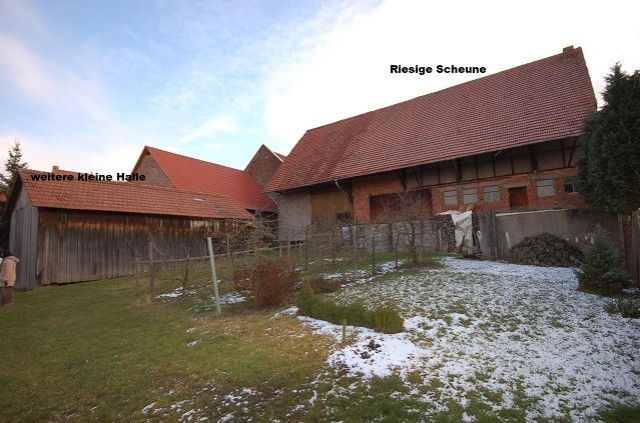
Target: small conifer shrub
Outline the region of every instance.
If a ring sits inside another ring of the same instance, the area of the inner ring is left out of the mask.
[[[611,245],[607,232],[600,226],[596,226],[593,236],[594,240],[593,244],[585,250],[583,263],[580,269],[576,272],[579,282],[579,286],[581,290],[608,294],[620,292],[629,282],[629,276],[620,269],[620,258],[617,252]]]

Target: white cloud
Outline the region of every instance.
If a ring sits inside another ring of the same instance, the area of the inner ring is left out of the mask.
[[[270,135],[285,154],[308,129],[454,85],[479,76],[475,75],[390,75],[390,64],[419,65],[453,64],[460,65],[485,66],[492,73],[558,53],[567,45],[582,46],[597,96],[604,86],[602,77],[616,60],[624,60],[628,69],[640,68],[637,46],[640,42],[640,32],[636,21],[640,7],[630,1],[624,14],[616,14],[616,19],[604,19],[602,6],[576,1],[567,2],[505,3],[500,5],[482,2],[452,2],[396,1],[386,0],[373,10],[340,10],[341,18],[323,33],[304,39],[305,55],[282,61],[274,70],[265,88],[266,107],[265,114]]]
[[[58,89],[52,78],[50,77],[51,69],[47,69],[46,63],[35,54],[22,42],[12,37],[0,33],[0,67],[0,74],[15,85],[19,90],[32,100],[42,104],[51,110],[55,110],[62,105],[57,103],[59,96]]]
[[[187,143],[207,137],[211,137],[218,133],[230,133],[236,130],[233,118],[229,116],[216,116],[207,120],[194,130],[180,137],[178,142]]]
[[[0,31],[0,78],[18,94],[17,101],[29,104],[35,110],[34,117],[39,117],[32,127],[17,128],[10,122],[0,120],[0,154],[5,154],[6,150],[16,137],[21,139],[25,157],[32,167],[44,170],[50,169],[53,164],[75,170],[88,170],[92,169],[111,172],[111,168],[129,170],[139,151],[141,136],[133,129],[124,123],[109,100],[110,95],[99,63],[83,60],[66,46],[57,45],[38,13],[26,3],[16,7],[0,0],[0,11],[9,10],[12,19],[16,19],[20,27],[35,27],[37,34],[19,35],[21,31],[14,29],[12,34],[3,31],[10,29],[3,27]],[[10,101],[7,95],[2,101]]]
[[[20,142],[24,161],[26,161],[31,169],[47,171],[51,170],[52,166],[57,165],[62,169],[85,172],[97,172],[109,174],[114,174],[118,172],[130,172],[141,150],[138,144],[132,144],[110,145],[105,138],[97,139],[98,143],[88,147],[82,143],[72,143],[65,139],[53,139],[49,138],[45,140],[31,134],[26,134],[22,131],[0,131],[0,166],[6,161],[8,151],[17,138]],[[101,141],[105,143],[103,149],[96,146]]]
[[[82,68],[54,62],[38,54],[26,44],[17,38],[0,33],[0,75],[32,102],[46,109],[48,113],[52,114],[58,117],[74,118],[81,114],[98,122],[117,125],[107,101],[105,90],[100,80],[99,72],[88,67]]]
[[[161,18],[151,21],[162,30],[146,32],[144,25],[120,28],[131,43],[118,48],[99,36],[79,46],[62,42],[28,2],[0,1],[0,39],[0,74],[21,100],[44,111],[48,122],[16,129],[14,122],[0,121],[0,134],[9,144],[20,135],[31,162],[46,170],[53,164],[83,170],[131,167],[144,143],[194,155],[203,154],[225,164],[244,162],[254,153],[248,144],[268,143],[273,149],[286,155],[305,130],[463,82],[475,76],[401,76],[389,74],[389,64],[457,64],[486,66],[491,73],[560,52],[565,45],[583,46],[597,94],[604,88],[602,78],[612,64],[621,59],[628,70],[640,68],[636,45],[640,45],[640,29],[635,21],[639,11],[636,2],[621,3],[625,13],[604,20],[605,7],[577,1],[499,4],[465,1],[452,3],[419,1],[343,2],[337,0],[326,4],[313,18],[303,21],[299,14],[276,22],[256,9],[192,3],[159,7]],[[141,88],[134,95],[118,89],[134,85]],[[177,59],[178,67],[162,66],[166,58]],[[137,72],[145,74],[145,84],[137,84]],[[0,143],[0,155],[7,149]]]
[[[25,1],[7,0],[0,0],[0,22],[2,22],[5,27],[9,25],[18,23],[21,29],[30,33],[34,33],[40,36],[47,36],[49,33],[47,28],[37,12]]]

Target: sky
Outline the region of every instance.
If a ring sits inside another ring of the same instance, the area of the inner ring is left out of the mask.
[[[52,165],[71,170],[112,174],[131,171],[143,147],[147,145],[243,169],[261,144],[286,155],[308,129],[432,92],[479,77],[471,74],[390,74],[391,64],[431,66],[437,65],[484,66],[490,74],[562,52],[563,46],[582,46],[599,103],[606,73],[617,61],[629,72],[640,68],[640,1],[532,1],[511,2],[378,0],[372,1],[250,1],[170,1],[166,0],[54,1],[0,0],[0,159],[4,164],[9,147],[18,139],[30,168],[50,171]]]

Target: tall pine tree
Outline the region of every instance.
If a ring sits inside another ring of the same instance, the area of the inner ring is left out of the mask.
[[[25,162],[22,162],[22,153],[19,141],[16,139],[13,146],[8,150],[8,157],[5,163],[5,173],[0,174],[0,192],[4,193],[6,197],[2,200],[0,200],[0,216],[4,214],[8,199],[19,169],[25,168],[29,165]],[[0,222],[0,248],[5,249],[8,247],[8,220],[2,219]]]
[[[0,174],[0,188],[8,198],[9,196],[19,169],[25,168],[29,165],[25,162],[22,162],[22,151],[20,146],[20,142],[16,139],[13,146],[9,150],[7,159],[5,162],[5,173]]]
[[[629,214],[640,207],[640,71],[637,70],[631,75],[621,70],[620,64],[616,64],[606,78],[607,84],[604,96],[605,106],[593,114],[585,123],[583,129],[585,140],[585,155],[579,165],[578,179],[581,193],[592,209],[605,212]]]

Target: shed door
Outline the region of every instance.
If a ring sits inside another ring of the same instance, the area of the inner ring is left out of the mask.
[[[525,209],[528,207],[527,188],[525,187],[518,187],[514,188],[509,188],[509,200],[511,210],[521,209]]]

